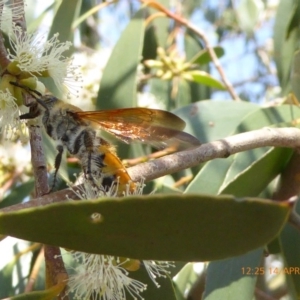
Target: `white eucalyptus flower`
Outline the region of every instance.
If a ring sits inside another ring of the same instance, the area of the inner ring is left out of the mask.
[[[121,265],[125,262],[119,262],[118,259],[112,256],[90,254],[78,252],[73,252],[72,254],[74,259],[80,264],[75,270],[75,274],[70,275],[68,284],[70,292],[74,293],[74,299],[90,299],[113,300],[126,300],[126,291],[135,299],[143,299],[139,294],[146,289],[146,285],[132,278],[128,277],[129,272]]]
[[[77,67],[72,64],[72,59],[63,56],[63,53],[71,47],[72,43],[70,42],[61,43],[58,39],[58,34],[52,35],[54,36],[44,43],[44,37],[27,33],[22,33],[21,28],[17,26],[13,26],[14,30],[10,37],[10,43],[13,50],[13,54],[8,48],[8,57],[11,61],[11,63],[8,67],[9,72],[14,75],[17,75],[22,72],[34,77],[51,77],[60,92],[64,92],[63,86],[66,79],[70,80],[71,76],[75,82],[80,77],[77,72]]]
[[[22,142],[25,142],[25,138],[26,136],[25,132],[26,130],[24,126],[24,122],[21,121],[19,117],[25,110],[29,110],[24,106],[18,106],[16,103],[16,98],[12,96],[12,95],[8,89],[4,90],[0,90],[0,131],[6,139],[11,139],[17,129],[20,133]]]
[[[147,261],[140,262],[137,260],[127,259],[106,255],[100,255],[77,252],[70,253],[79,265],[75,270],[75,273],[70,275],[69,280],[69,291],[75,294],[75,299],[90,299],[113,300],[126,300],[126,294],[130,295],[133,299],[143,299],[140,293],[146,290],[147,286],[143,283],[129,277],[132,272],[144,266],[151,279],[158,288],[159,286],[156,280],[159,277],[166,277],[168,272],[164,269],[173,265],[167,262]],[[75,187],[71,187],[80,199],[95,199],[106,196],[113,197],[117,197],[117,187],[118,183],[107,191],[101,188],[97,189],[88,181],[84,180],[80,186]],[[125,189],[124,196],[137,195],[141,195],[144,187],[144,182],[136,184],[135,190],[133,192],[128,183],[128,189]]]

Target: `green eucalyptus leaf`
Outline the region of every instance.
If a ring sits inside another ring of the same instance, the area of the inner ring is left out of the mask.
[[[37,30],[41,24],[43,20],[47,15],[48,12],[49,14],[49,11],[53,10],[55,6],[55,3],[52,3],[44,9],[44,11],[40,13],[38,17],[37,18],[35,14],[34,13],[35,0],[29,0],[31,1],[26,1],[27,6],[30,8],[32,8],[29,13],[30,14],[26,13],[26,21],[28,26],[27,27],[28,32],[32,32]]]
[[[104,70],[97,99],[96,106],[97,109],[105,109],[129,107],[134,107],[137,103],[136,80],[137,72],[137,68],[141,60],[141,56],[143,47],[144,33],[144,16],[146,11],[144,7],[138,11],[134,16],[125,29],[120,38],[115,46]]]
[[[67,1],[69,0],[63,0],[60,5],[53,19],[52,24],[48,36],[48,40],[58,33],[59,34],[58,39],[62,42],[73,41],[73,35],[72,24],[75,18],[77,17],[81,3],[81,0]],[[46,85],[48,90],[54,95],[61,96],[61,93],[56,86],[52,78],[45,78],[39,79]],[[69,57],[74,53],[74,49],[75,48],[71,47],[63,53],[63,57]]]
[[[158,17],[160,18],[155,18],[152,22],[154,27],[158,45],[163,48],[165,48],[168,46],[169,38],[170,25],[170,21],[168,18],[164,18]],[[170,1],[168,0],[158,0],[159,3],[168,9],[170,5]],[[149,11],[152,13],[156,14],[158,11],[155,9],[150,8]]]
[[[203,45],[198,36],[194,32],[190,30],[186,30],[184,36],[184,40],[185,52],[186,60],[193,64],[199,64],[199,70],[205,71],[209,73],[210,67],[206,61],[210,61],[211,59],[206,49],[203,49]],[[191,98],[191,102],[196,102],[196,101],[209,99],[211,94],[211,88],[207,86],[200,85],[192,81],[191,83],[189,80]]]
[[[291,27],[290,26],[297,12],[299,4],[298,1],[290,0],[281,0],[278,7],[274,27],[274,58],[276,63],[277,71],[278,76],[282,90],[282,94],[289,92],[290,88],[290,77],[292,61],[292,58],[296,49],[297,50],[300,33],[298,25],[296,29],[294,26],[292,31],[290,31]]]
[[[176,276],[174,279],[174,283],[176,291],[177,291],[176,295],[178,300],[183,300],[187,299],[183,296],[186,294],[186,290],[190,288],[196,281],[198,278],[198,274],[195,272],[193,263],[187,263],[180,271]]]
[[[62,291],[66,284],[64,283],[60,283],[62,284],[58,284],[46,290],[40,291],[35,291],[22,294],[12,297],[10,297],[10,299],[15,300],[52,300],[56,296]]]
[[[203,299],[208,300],[240,300],[242,295],[242,300],[253,300],[254,291],[258,275],[263,276],[267,271],[263,268],[259,268],[262,259],[263,249],[261,248],[241,256],[230,259],[215,262],[211,262],[208,267],[206,282],[207,282]]]
[[[243,157],[243,161],[240,161],[240,165],[233,163],[230,167],[227,173],[222,186],[221,185],[219,193],[224,194],[232,194],[238,197],[242,197],[247,196],[254,197],[259,195],[276,176],[282,172],[293,152],[293,150],[288,148],[272,148],[260,157],[259,157],[246,167],[242,165],[248,162],[249,159],[253,160],[253,157]],[[234,173],[239,173],[236,176],[232,177],[231,170],[235,168]]]
[[[290,22],[288,28],[287,27],[287,32],[286,34],[287,38],[289,37],[290,33],[294,30],[298,30],[299,23],[300,11],[300,4],[299,2],[295,0],[294,3],[297,4],[296,9],[295,8],[294,13],[291,19],[289,19]]]
[[[184,130],[195,136],[203,143],[223,138],[234,133],[237,127],[241,122],[241,120],[249,114],[262,109],[258,105],[246,102],[220,101],[206,101],[200,101],[173,111],[186,122],[186,128]]]
[[[74,0],[71,2],[67,0],[63,0],[60,5],[54,17],[50,31],[48,35],[48,39],[50,38],[57,33],[59,33],[59,40],[62,42],[68,41],[72,41],[73,37],[72,24],[74,20],[78,15],[80,6],[81,6],[81,0]],[[64,54],[64,55],[68,56],[72,54],[72,50],[69,50],[69,52]]]
[[[285,223],[291,208],[288,203],[275,203],[271,201],[252,198],[240,199],[229,196],[218,196],[191,194],[183,195],[162,195],[134,196],[122,198],[105,198],[98,200],[77,201],[50,205],[45,207],[26,209],[14,212],[8,212],[0,214],[0,234],[5,234],[28,240],[35,241],[90,253],[105,254],[142,259],[190,261],[214,260],[239,255],[264,245],[276,236]],[[99,217],[94,221],[95,214]]]
[[[154,59],[155,61],[157,54],[157,40],[155,32],[155,29],[153,25],[147,27],[145,31],[144,43],[143,48],[142,56],[143,60]]]
[[[188,82],[185,80],[179,79],[177,83],[178,90],[174,98],[175,99],[176,107],[180,107],[188,105],[192,102],[191,96],[191,92],[189,82]]]
[[[158,98],[161,105],[161,107],[162,107],[167,110],[170,110],[174,108],[174,104],[170,97],[171,84],[170,81],[164,81],[160,79],[156,78],[152,78],[149,82],[150,88],[150,92],[154,95],[157,100]]]
[[[299,102],[300,98],[300,89],[299,85],[300,77],[300,51],[296,51],[296,52],[294,55],[293,66],[291,76],[291,80],[292,90]]]
[[[261,14],[262,10],[264,7],[262,0],[241,0],[238,5],[236,11],[238,23],[242,30],[249,34],[253,34],[253,32]]]
[[[207,64],[212,61],[211,57],[207,49],[204,49],[199,52],[191,59],[190,63],[195,64],[203,65]],[[225,53],[224,49],[222,47],[218,46],[214,47],[213,48],[213,49],[215,53],[218,58],[222,57]]]
[[[193,78],[191,79],[190,80],[200,84],[202,84],[215,88],[219,89],[224,90],[226,89],[222,83],[218,80],[213,77],[208,73],[204,71],[198,70],[194,70],[192,71],[188,71],[183,74],[185,74],[185,78],[187,78],[186,76]]]
[[[17,294],[21,292],[25,289],[27,283],[30,270],[28,263],[32,260],[32,253],[27,251],[30,246],[28,242],[26,242],[9,237],[1,242],[1,253],[6,254],[1,256],[0,263],[1,267],[0,274],[0,297],[1,299],[9,297]],[[18,284],[16,285],[16,281]]]
[[[279,271],[285,274],[289,281],[289,285],[291,294],[292,294],[294,299],[299,299],[300,295],[300,258],[299,254],[300,248],[300,240],[299,231],[294,228],[291,224],[286,224],[280,236],[280,242],[285,263],[286,271],[279,269]],[[300,212],[300,205],[299,200],[296,206],[296,210],[299,215]]]
[[[34,180],[30,180],[18,186],[13,188],[9,194],[4,198],[2,200],[0,203],[0,208],[2,208],[19,203],[20,203],[28,196],[29,196],[32,191],[34,187]]]
[[[203,167],[188,186],[184,192],[188,194],[195,193],[201,193],[218,194],[219,190],[223,183],[227,173],[229,169],[233,162],[233,156],[231,156],[226,159],[215,159],[206,163]]]
[[[13,286],[13,272],[15,265],[15,261],[13,261],[2,267],[0,274],[0,281],[1,285],[0,294],[1,299],[10,295],[12,295],[16,292],[14,287]]]

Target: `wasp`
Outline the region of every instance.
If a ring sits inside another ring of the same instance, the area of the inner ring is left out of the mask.
[[[138,141],[158,147],[177,144],[198,146],[200,143],[198,139],[182,131],[185,126],[185,122],[180,118],[172,113],[163,110],[144,108],[139,107],[108,110],[90,111],[84,111],[73,105],[65,102],[50,94],[42,95],[36,91],[21,85],[16,82],[10,82],[15,86],[20,87],[37,100],[28,104],[29,112],[20,116],[20,119],[31,119],[40,117],[46,132],[56,143],[57,154],[54,165],[55,169],[54,178],[51,190],[54,188],[57,174],[62,160],[63,153],[65,150],[71,155],[77,158],[81,165],[85,178],[97,186],[97,181],[102,180],[101,184],[104,189],[110,188],[117,180],[120,194],[124,189],[129,184],[131,191],[135,186],[117,154],[115,148],[98,134],[98,128],[102,129],[127,143],[134,141]]]

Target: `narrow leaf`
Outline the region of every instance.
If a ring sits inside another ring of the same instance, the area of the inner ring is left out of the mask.
[[[185,72],[186,75],[192,77],[192,81],[202,84],[210,86],[218,89],[225,90],[225,88],[223,84],[221,82],[214,78],[208,73],[204,71],[196,70],[192,70],[194,71]]]
[[[291,58],[296,50],[298,45],[299,35],[299,30],[295,29],[291,32],[288,31],[290,27],[292,21],[297,11],[298,7],[298,1],[290,0],[283,0],[279,2],[279,4],[275,20],[274,29],[274,56],[276,64],[278,76],[282,90],[282,94],[285,94],[290,88],[290,79],[291,65],[292,61]]]
[[[49,32],[48,36],[48,40],[54,36],[55,34],[59,33],[58,39],[62,42],[73,41],[73,35],[72,24],[77,15],[79,11],[79,8],[81,4],[81,0],[67,1],[69,0],[63,0],[60,5],[53,19],[52,25]],[[57,88],[52,78],[41,78],[41,81],[46,85],[48,90],[53,94],[58,96],[62,96],[60,92]],[[73,54],[74,48],[72,47],[63,53],[64,57],[69,57]]]
[[[195,177],[184,192],[188,194],[193,193],[201,193],[218,194],[219,190],[223,183],[229,168],[233,162],[233,156],[231,156],[226,159],[215,159],[206,163],[200,171]]]
[[[78,9],[81,4],[81,0],[74,0],[71,2],[67,0],[63,0],[56,13],[54,17],[50,31],[48,35],[48,39],[52,37],[54,34],[59,33],[59,40],[63,42],[72,40],[72,34],[73,36],[72,28],[72,24],[78,13]],[[68,53],[69,56],[72,53]]]
[[[282,255],[284,259],[286,269],[278,268],[279,272],[283,273],[289,280],[290,293],[294,296],[294,299],[300,299],[300,258],[299,254],[300,248],[300,240],[299,231],[295,229],[292,225],[286,224],[280,236],[280,242],[282,249]],[[296,208],[297,213],[300,214],[300,204],[298,201]]]
[[[192,58],[190,62],[193,63],[201,65],[203,65],[207,64],[212,61],[212,60],[207,50],[208,49],[203,49]],[[224,49],[222,47],[218,46],[214,47],[213,48],[213,49],[215,53],[218,58],[222,57],[225,53]]]
[[[252,300],[258,275],[263,276],[266,272],[265,268],[258,269],[261,262],[263,251],[264,250],[261,248],[244,255],[230,259],[210,263],[207,272],[206,287],[203,300],[241,300],[241,290],[242,292],[242,300]]]
[[[61,292],[66,285],[67,282],[62,282],[64,283],[60,283],[46,290],[42,291],[37,291],[21,294],[14,297],[10,297],[10,299],[15,300],[51,300]]]
[[[103,73],[103,74],[97,99],[96,108],[99,109],[106,109],[127,107],[136,106],[137,99],[136,98],[136,85],[137,67],[140,62],[143,45],[144,33],[144,20],[145,8],[138,11],[125,29],[120,38],[115,46]]]
[[[291,81],[292,89],[299,102],[300,98],[300,89],[299,85],[300,77],[300,51],[296,51],[296,52],[294,55],[293,66],[291,76]]]
[[[199,38],[194,32],[190,30],[186,30],[184,36],[184,43],[186,60],[193,64],[199,64],[199,70],[205,71],[209,73],[210,67],[208,63],[211,59],[206,49],[203,49],[203,44]],[[197,101],[209,99],[211,94],[211,88],[207,86],[200,85],[194,82],[189,82],[191,94],[191,102],[197,102]]]
[[[254,197],[260,194],[275,177],[282,172],[293,152],[293,150],[288,148],[272,148],[243,170],[239,169],[239,174],[230,181],[224,180],[224,185],[220,189],[220,193],[225,194],[233,194],[238,197],[242,197],[247,196]],[[229,172],[228,172],[226,178],[230,177]],[[230,166],[234,169],[234,163]],[[253,182],[253,177],[255,179]]]
[[[242,30],[249,34],[252,34],[255,28],[255,26],[259,19],[259,17],[264,7],[263,1],[259,0],[241,0],[236,10],[237,17],[240,26]]]
[[[175,113],[183,119],[184,119],[187,125],[186,127],[186,131],[194,135],[203,143],[223,138],[231,134],[235,131],[237,126],[241,123],[241,119],[251,113],[262,110],[259,106],[255,104],[246,102],[222,101],[212,101],[209,100],[205,101],[200,101],[176,110]]]
[[[180,271],[176,276],[174,279],[174,282],[177,293],[176,294],[178,300],[182,300],[187,299],[183,296],[186,294],[186,290],[190,288],[196,281],[199,275],[195,272],[193,263],[187,263]]]
[[[29,195],[33,189],[34,185],[34,181],[33,180],[29,180],[29,181],[24,183],[19,186],[18,186],[11,190],[10,194],[5,197],[0,203],[0,208],[1,208],[19,203],[21,203],[27,195],[28,197]]]

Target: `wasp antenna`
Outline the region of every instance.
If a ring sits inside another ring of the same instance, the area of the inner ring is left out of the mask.
[[[62,145],[58,145],[56,149],[57,149],[58,152],[55,158],[55,162],[54,165],[55,169],[54,173],[53,180],[52,184],[48,192],[46,193],[48,193],[52,192],[55,187],[58,180],[57,175],[58,177],[58,173],[61,163],[62,159],[63,151],[64,150]]]
[[[10,81],[9,83],[12,85],[16,86],[23,89],[34,98],[35,98],[36,101],[48,111],[49,109],[43,101],[43,99],[42,101],[43,95],[39,92],[26,86],[19,84],[20,83]],[[33,95],[36,94],[37,96]]]
[[[46,111],[49,111],[49,109],[42,99],[34,97],[36,99],[37,103],[38,103],[45,108]]]
[[[37,96],[41,98],[44,96],[41,93],[33,89],[29,88],[30,87],[17,83],[19,82],[14,82],[10,81],[9,83],[13,85],[23,89],[27,92],[33,97],[36,99],[37,99],[37,98],[33,93],[37,95]]]

